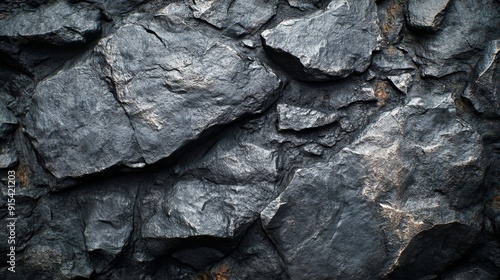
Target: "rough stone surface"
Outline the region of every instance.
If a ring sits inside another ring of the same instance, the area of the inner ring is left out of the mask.
[[[130,123],[123,110],[114,98],[111,90],[106,82],[100,78],[99,67],[96,61],[90,59],[79,65],[66,69],[40,83],[36,88],[29,114],[27,118],[26,130],[33,140],[33,144],[43,159],[45,167],[55,176],[60,178],[70,176],[75,177],[100,171],[120,163],[131,164],[139,160],[134,148],[137,144]]]
[[[484,52],[482,57],[477,64],[474,71],[475,81],[465,90],[464,97],[468,98],[473,104],[475,109],[481,113],[491,116],[500,116],[500,40],[490,42]]]
[[[98,10],[86,9],[78,9],[64,1],[59,1],[52,4],[32,12],[26,13],[16,13],[0,20],[0,38],[14,41],[18,40],[35,41],[57,45],[67,45],[82,44],[87,42],[96,37],[100,31],[100,14]]]
[[[326,2],[323,0],[287,0],[290,6],[297,8],[301,10],[309,10],[316,9],[321,6],[323,2]]]
[[[437,31],[442,21],[447,8],[450,3],[450,0],[440,0],[436,1],[434,0],[430,1],[424,0],[409,0],[407,10],[407,18],[408,24],[412,27],[433,32]]]
[[[190,6],[192,8],[194,17],[204,20],[214,26],[221,29],[226,29],[228,33],[236,36],[240,36],[255,32],[258,29],[266,23],[271,17],[275,15],[278,1],[276,0],[225,0],[221,1],[213,0],[194,0]],[[254,11],[259,8],[259,13]]]
[[[249,279],[404,279],[487,280],[500,279],[500,130],[499,75],[500,1],[334,0],[327,1],[263,0],[172,0],[5,0],[0,3],[0,215],[2,222],[0,249],[0,279],[141,279],[145,280],[168,279]]]
[[[101,43],[99,50],[110,69],[110,77],[115,85],[117,98],[125,109],[134,128],[136,137],[141,149],[141,153],[147,163],[153,163],[170,155],[191,140],[195,139],[208,129],[231,122],[246,114],[263,112],[276,98],[280,84],[278,77],[270,70],[261,64],[244,57],[230,46],[206,36],[185,26],[179,26],[177,31],[165,28],[159,20],[142,24],[126,25]],[[137,43],[129,44],[132,37]]]
[[[438,33],[432,34],[412,33],[403,40],[408,44],[404,44],[404,48],[413,54],[413,60],[419,65],[419,69],[422,76],[439,77],[460,71],[469,72],[477,60],[476,54],[485,48],[487,44],[490,40],[498,38],[500,34],[498,27],[500,23],[500,5],[491,1],[483,0],[471,2],[461,1],[451,1],[447,10],[446,15],[442,22],[443,28]]]
[[[269,50],[272,58],[289,70],[300,79],[311,81],[319,81],[345,77],[353,73],[363,72],[369,66],[373,50],[377,48],[377,38],[379,34],[379,29],[376,23],[376,6],[374,1],[333,1],[325,10],[313,14],[304,19],[303,18],[283,21],[276,27],[263,32],[262,37],[265,45]]]
[[[278,130],[289,130],[300,131],[306,129],[315,128],[327,125],[332,123],[338,120],[339,116],[335,113],[326,113],[322,112],[312,109],[308,109],[292,106],[285,104],[278,104],[277,108],[278,116]]]

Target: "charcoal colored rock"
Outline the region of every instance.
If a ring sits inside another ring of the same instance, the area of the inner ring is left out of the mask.
[[[464,123],[454,119],[449,99],[427,101],[417,98],[412,100],[404,107],[395,109],[382,115],[361,134],[352,144],[339,152],[330,163],[296,170],[283,193],[261,212],[263,227],[276,245],[288,268],[292,279],[303,279],[309,277],[317,279],[332,277],[339,279],[380,277],[392,271],[391,277],[398,279],[398,273],[427,277],[441,271],[444,266],[452,263],[472,245],[472,240],[479,232],[479,221],[476,217],[481,208],[477,203],[485,165],[481,158],[481,141],[479,135]],[[450,234],[457,242],[442,243],[446,253],[437,254],[434,248],[425,246],[437,236],[446,240]],[[467,188],[458,183],[459,178],[467,178]],[[393,262],[396,268],[387,269],[382,267]],[[416,161],[426,164],[411,165]],[[460,212],[456,210],[465,208],[471,209]],[[420,174],[431,174],[427,178]],[[399,252],[395,256],[388,252]]]
[[[443,280],[500,279],[500,149],[499,74],[500,2],[495,0],[455,1],[395,0],[218,0],[0,0],[0,194],[0,214],[3,229],[0,234],[0,279],[149,279],[234,279],[306,279]],[[15,216],[15,244],[10,243],[12,232],[8,225]],[[12,270],[11,246],[15,246],[15,274]]]
[[[428,31],[434,32],[438,31],[439,28],[442,21],[447,8],[450,3],[450,0],[427,1],[425,0],[410,0],[407,5],[407,9],[406,14],[408,23],[411,27]]]
[[[261,213],[262,222],[264,228],[276,246],[278,251],[283,257],[291,279],[302,279],[306,278],[319,279],[331,278],[340,279],[375,277],[381,272],[377,267],[383,266],[386,259],[386,253],[383,247],[384,238],[376,219],[375,212],[371,210],[372,205],[356,196],[356,190],[346,188],[337,188],[329,182],[330,174],[334,166],[325,166],[300,169],[295,172],[285,191]]]
[[[117,164],[133,164],[140,163],[140,157],[135,150],[137,144],[134,135],[134,131],[123,109],[113,97],[113,93],[106,82],[100,78],[99,62],[91,57],[78,65],[62,70],[55,75],[39,83],[36,89],[27,119],[26,130],[32,139],[33,144],[43,159],[45,167],[55,176],[59,178],[70,177],[77,177],[101,171]]]
[[[144,222],[141,230],[143,238],[157,240],[165,240],[201,236],[206,236],[218,238],[236,238],[256,220],[260,212],[276,195],[275,182],[277,178],[277,158],[272,151],[247,143],[239,143],[233,140],[219,142],[201,159],[197,159],[180,167],[177,172],[181,177],[162,197],[158,197],[154,194],[143,199],[143,216]]]
[[[332,123],[338,120],[340,118],[336,112],[327,113],[311,109],[302,108],[285,104],[277,104],[278,120],[278,130],[289,130],[300,131],[306,129],[316,128],[324,126]]]
[[[7,137],[12,134],[13,131],[17,128],[18,124],[18,122],[16,118],[12,112],[8,109],[2,101],[0,101],[0,140],[6,140]]]
[[[98,49],[109,67],[109,74],[116,88],[116,95],[130,119],[143,157],[148,165],[168,156],[190,141],[196,139],[207,130],[233,121],[247,114],[254,114],[264,111],[277,97],[280,85],[280,81],[274,73],[260,63],[244,57],[232,47],[182,25],[178,26],[179,30],[171,29],[161,25],[161,17],[157,20],[140,24],[126,25],[111,36],[102,41]],[[134,38],[134,43],[130,44],[130,38]]]
[[[297,8],[301,10],[309,10],[316,9],[320,7],[324,1],[322,0],[287,0],[290,6]]]
[[[479,57],[478,55],[487,45],[489,41],[499,37],[500,33],[498,27],[500,24],[500,5],[491,1],[481,0],[472,2],[458,1],[451,1],[447,10],[446,15],[442,22],[443,28],[439,32],[432,34],[411,33],[405,37],[403,47],[413,55],[413,59],[419,67],[420,74],[425,77],[442,77],[459,71],[469,73]]]
[[[83,44],[88,42],[95,38],[100,32],[101,28],[99,10],[95,9],[76,8],[65,1],[59,1],[47,6],[42,6],[34,12],[13,14],[3,19],[0,19],[0,37],[4,40],[36,41],[60,46],[67,45]]]
[[[190,5],[193,11],[194,17],[201,19],[220,29],[225,29],[229,34],[233,34],[236,36],[240,36],[253,33],[261,27],[275,15],[278,2],[277,0],[225,0],[221,1],[213,0],[194,0]],[[259,12],[254,11],[259,8]]]
[[[261,34],[264,44],[269,52],[270,56],[299,79],[307,81],[321,81],[347,77],[351,74],[365,71],[370,64],[372,52],[377,48],[377,40],[380,31],[376,22],[377,16],[375,2],[362,0],[364,1],[334,1],[323,11],[318,11],[309,17],[283,21],[275,28],[266,30]]]
[[[142,4],[149,2],[149,0],[76,0],[82,2],[93,3],[96,7],[103,10],[107,14],[112,17],[117,17],[132,11],[137,7]]]
[[[483,54],[482,58],[478,62],[474,70],[474,80],[471,85],[467,88],[463,95],[472,102],[476,110],[488,116],[500,116],[500,39],[489,43]]]

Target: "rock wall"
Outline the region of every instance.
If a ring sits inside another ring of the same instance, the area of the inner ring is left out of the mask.
[[[3,0],[0,4],[0,162],[2,184],[0,248],[0,278],[5,279],[433,279],[500,279],[500,1],[492,0],[185,0]],[[10,218],[17,218],[14,229],[8,227]]]

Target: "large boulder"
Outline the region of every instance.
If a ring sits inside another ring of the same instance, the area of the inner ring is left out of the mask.
[[[263,65],[242,55],[229,45],[195,31],[184,25],[161,25],[161,19],[126,25],[101,42],[91,56],[76,65],[67,67],[37,85],[27,124],[27,130],[47,169],[57,177],[76,177],[100,171],[116,165],[143,166],[144,162],[150,164],[167,157],[191,141],[198,138],[208,131],[247,115],[261,112],[268,108],[277,97],[281,82],[275,74]]]
[[[380,278],[386,275],[396,279],[410,275],[416,279],[435,275],[461,256],[472,244],[480,229],[480,187],[485,168],[480,137],[470,126],[459,120],[450,108],[450,100],[436,98],[426,101],[420,98],[413,98],[406,105],[382,114],[350,145],[339,152],[330,163],[301,168],[294,172],[284,192],[261,212],[263,226],[284,259],[292,279],[355,279]],[[440,239],[440,247],[428,246],[430,241]],[[448,242],[448,237],[459,242]]]
[[[156,20],[137,24],[125,25],[114,34],[103,40],[98,49],[109,69],[109,76],[116,88],[116,97],[123,106],[132,124],[143,157],[146,163],[153,163],[170,155],[190,141],[198,138],[203,132],[221,125],[229,123],[245,115],[263,112],[277,97],[280,85],[280,81],[274,73],[263,65],[244,56],[229,45],[183,25],[170,28],[162,24],[162,17]]]

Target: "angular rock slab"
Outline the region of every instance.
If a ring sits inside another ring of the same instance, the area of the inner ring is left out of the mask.
[[[101,79],[99,71],[100,65],[94,58],[90,58],[71,68],[62,70],[53,76],[44,80],[37,85],[25,123],[26,131],[32,140],[34,146],[43,160],[44,166],[55,176],[59,178],[68,177],[76,177],[101,171],[114,165],[121,164],[133,164],[139,162],[140,156],[136,153],[137,145],[131,125],[123,109],[114,98],[111,90],[106,82]]]
[[[330,163],[297,169],[284,192],[261,212],[262,224],[286,263],[292,279],[354,279],[381,278],[388,275],[396,279],[403,275],[409,279],[435,275],[452,262],[457,260],[471,245],[480,228],[480,187],[485,167],[480,136],[451,111],[452,99],[431,97],[429,101],[418,98],[411,99],[407,105],[382,114],[349,146],[341,150]],[[438,237],[447,254],[441,254],[427,241]],[[457,238],[458,243],[446,241],[446,237]]]
[[[225,29],[231,34],[239,36],[254,32],[261,27],[276,14],[278,1],[276,0],[194,0],[190,5],[193,11],[194,17],[205,21],[220,29]]]
[[[262,112],[277,98],[281,82],[276,75],[261,64],[244,57],[231,47],[182,25],[173,27],[159,25],[154,22],[143,22],[144,26],[137,24],[126,25],[100,43],[90,58],[85,58],[77,65],[68,67],[38,84],[26,125],[27,131],[48,170],[57,177],[76,177],[101,171],[112,166],[123,164],[134,167],[141,167],[167,157],[208,130],[231,122],[245,115]],[[104,65],[105,73],[101,73]]]
[[[277,158],[275,152],[249,143],[242,143],[232,140],[224,139],[219,142],[200,159],[194,159],[189,163],[180,166],[175,171],[179,178],[170,189],[155,188],[144,197],[140,205],[142,222],[141,234],[148,242],[148,246],[153,254],[163,254],[169,250],[168,241],[192,237],[227,239],[233,240],[239,238],[244,231],[253,224],[258,217],[261,210],[273,199],[278,195],[275,186],[278,174],[277,165]],[[214,244],[207,244],[203,246],[217,246]],[[157,246],[158,242],[166,244]],[[203,259],[201,256],[197,262]]]
[[[99,10],[79,8],[68,4],[63,0],[29,13],[14,14],[0,21],[0,38],[17,39],[26,41],[35,41],[47,43],[60,46],[70,44],[83,44],[95,38],[101,32],[100,15]]]
[[[434,32],[438,31],[440,23],[442,22],[445,12],[448,7],[450,0],[410,0],[407,5],[406,17],[409,25],[415,28],[429,31]]]
[[[473,75],[475,80],[466,90],[463,95],[465,97],[469,99],[473,104],[476,110],[488,116],[500,116],[500,39],[489,43],[484,52],[482,57],[477,64]]]
[[[377,39],[380,32],[377,22],[377,9],[374,1],[365,0],[359,1],[349,0],[351,1],[334,1],[328,5],[325,11],[319,11],[305,18],[282,21],[277,27],[262,32],[263,42],[271,57],[286,69],[290,69],[297,78],[306,81],[321,81],[347,77],[348,75],[365,71],[370,64],[372,52],[378,47]]]
[[[312,109],[308,109],[294,106],[286,104],[277,104],[278,120],[278,130],[288,130],[299,131],[307,129],[316,128],[324,126],[332,123],[338,120],[340,116],[335,112],[327,113]]]
[[[278,251],[283,258],[291,279],[359,279],[376,278],[387,257],[384,246],[384,238],[377,219],[375,207],[361,198],[358,191],[337,185],[329,179],[335,167],[331,165],[319,166],[297,170],[284,192],[261,213],[262,225],[276,246]]]
[[[153,163],[170,155],[188,142],[198,138],[204,131],[233,121],[244,115],[262,112],[276,99],[281,82],[276,75],[264,66],[241,55],[232,47],[182,25],[174,27],[162,26],[160,16],[157,21],[126,25],[109,37],[103,40],[99,47],[99,51],[110,68],[110,77],[115,85],[117,98],[124,107],[134,128],[136,137],[141,149],[141,153],[147,163]]]
[[[409,34],[404,39],[404,48],[413,55],[413,59],[419,67],[420,74],[425,77],[442,77],[459,71],[469,73],[474,64],[477,60],[479,51],[485,49],[489,40],[499,38],[500,34],[500,16],[500,4],[487,0],[469,1],[450,1],[446,14],[441,24],[443,28],[438,32],[430,34],[417,33]]]
[[[18,121],[15,116],[5,105],[3,101],[0,101],[0,141],[6,140],[7,137],[13,133],[13,132],[16,128],[18,124]]]
[[[288,4],[293,7],[297,8],[301,10],[309,10],[316,9],[320,7],[324,1],[325,0],[287,0]]]
[[[210,182],[197,179],[183,179],[176,183],[165,195],[158,212],[142,225],[142,237],[152,239],[167,239],[184,238],[198,236],[207,236],[223,238],[230,238],[235,237],[255,220],[260,212],[272,198],[275,192],[273,186],[269,185],[256,186],[232,185],[218,185]]]

